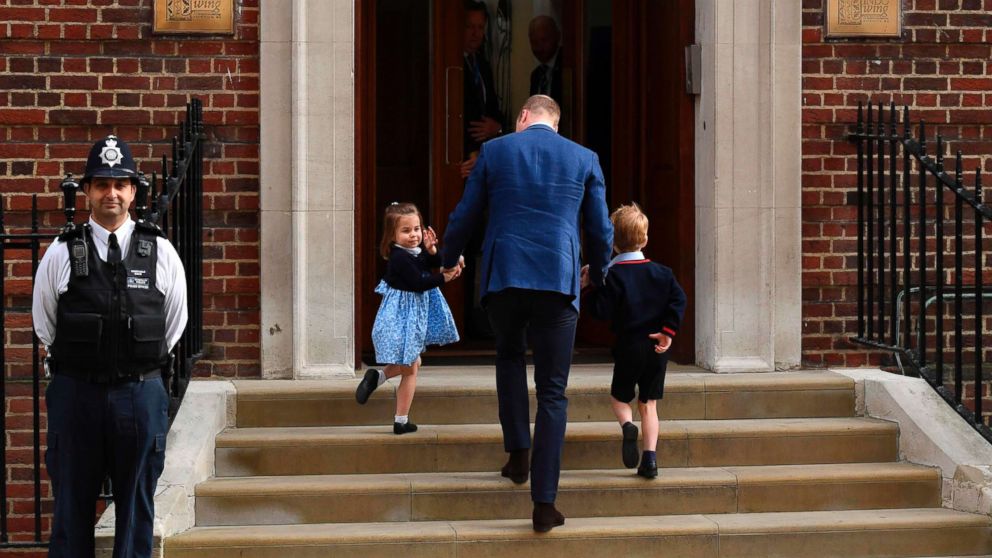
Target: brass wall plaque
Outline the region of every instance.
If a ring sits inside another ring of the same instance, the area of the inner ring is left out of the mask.
[[[826,0],[826,34],[827,38],[836,37],[900,37],[902,30],[902,0]]]
[[[234,0],[154,0],[154,17],[153,32],[165,34],[234,34]]]

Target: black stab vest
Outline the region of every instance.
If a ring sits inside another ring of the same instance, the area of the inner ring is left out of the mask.
[[[92,239],[89,225],[77,227],[76,234],[84,236],[88,247],[89,275],[81,278],[71,273],[67,291],[58,300],[55,338],[51,348],[56,373],[87,377],[91,381],[102,383],[131,378],[162,368],[168,362],[168,349],[166,345],[164,296],[156,287],[157,235],[136,226],[121,264],[113,265],[101,260]],[[66,241],[66,249],[70,250],[70,242]]]

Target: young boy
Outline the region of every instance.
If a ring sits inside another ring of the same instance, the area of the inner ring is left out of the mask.
[[[657,477],[656,448],[659,430],[657,402],[663,395],[668,350],[678,330],[686,305],[686,296],[669,268],[646,259],[641,251],[648,242],[648,219],[636,204],[620,206],[610,217],[614,227],[614,251],[618,254],[610,263],[604,285],[591,290],[582,305],[594,318],[611,321],[611,330],[617,335],[613,352],[615,364],[611,386],[612,408],[623,430],[622,459],[626,468],[634,468],[638,462],[637,446],[638,428],[632,422],[631,402],[635,395],[635,384],[638,392],[638,406],[643,432],[643,453],[636,474],[649,479]],[[583,289],[588,285],[587,271],[583,269],[582,279]]]

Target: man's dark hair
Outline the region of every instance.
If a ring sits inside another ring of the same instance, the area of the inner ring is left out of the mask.
[[[476,11],[482,13],[488,22],[488,11],[486,6],[483,2],[479,2],[474,0],[465,0],[465,10],[466,14],[469,12]]]

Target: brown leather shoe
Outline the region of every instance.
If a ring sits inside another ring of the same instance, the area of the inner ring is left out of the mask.
[[[532,518],[534,531],[543,533],[549,531],[555,527],[564,525],[565,521],[565,517],[556,509],[553,503],[539,503],[535,502]]]
[[[511,450],[508,462],[501,468],[501,475],[510,479],[517,484],[522,484],[527,482],[529,474],[529,449]]]

